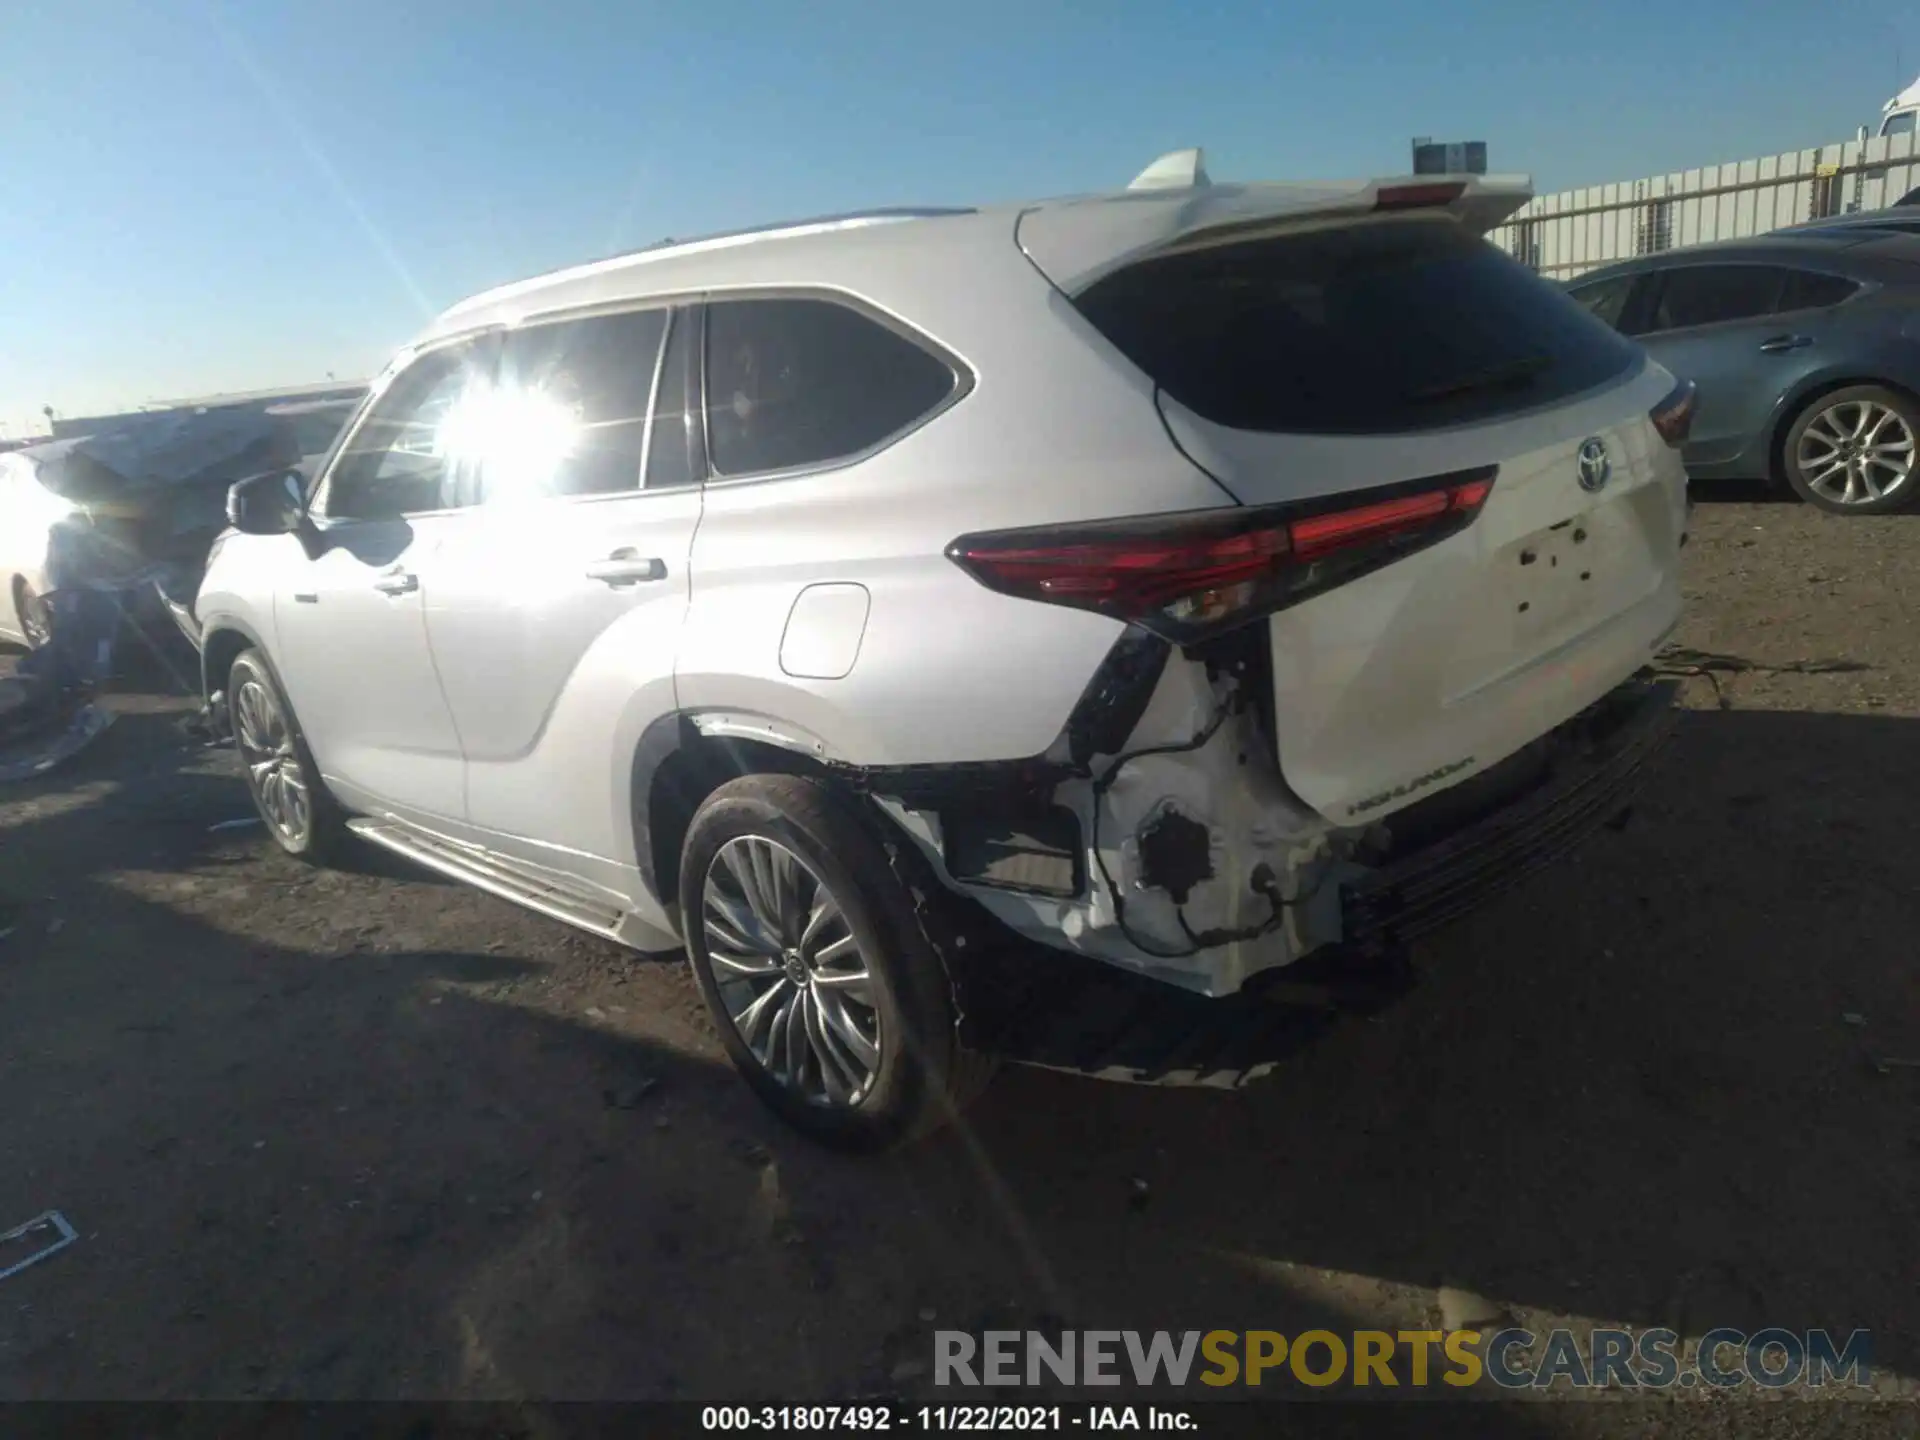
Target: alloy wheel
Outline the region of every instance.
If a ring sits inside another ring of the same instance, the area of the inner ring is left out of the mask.
[[[285,845],[296,850],[307,841],[312,825],[312,804],[308,780],[296,747],[292,730],[277,696],[260,679],[249,677],[238,686],[233,703],[236,737],[251,787],[263,816]]]
[[[798,855],[776,840],[751,834],[726,842],[709,863],[703,887],[702,932],[713,979],[729,1016],[746,1047],[771,1077],[812,1104],[852,1108],[866,1097],[881,1066],[883,1042],[873,975],[844,911],[826,884]]]
[[[1796,446],[1795,461],[1809,488],[1835,505],[1848,506],[1877,502],[1909,484],[1915,464],[1915,436],[1905,419],[1895,410],[1875,401],[1862,399],[1835,404],[1815,417],[1804,429]]]

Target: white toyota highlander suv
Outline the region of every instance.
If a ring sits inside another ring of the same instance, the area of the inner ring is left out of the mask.
[[[993,209],[873,213],[665,246],[513,284],[454,306],[391,363],[309,487],[290,475],[243,482],[198,599],[208,700],[236,739],[261,816],[287,852],[319,859],[347,831],[555,918],[647,951],[685,949],[735,1065],[785,1119],[827,1144],[874,1149],[937,1125],[1005,1054],[1130,1079],[1227,1084],[1257,1070],[1271,989],[1376,970],[1412,937],[1620,814],[1666,723],[1669,693],[1642,672],[1677,620],[1691,389],[1482,238],[1528,198],[1524,180],[1445,176],[1326,185],[1210,183],[1195,152],[1179,152],[1118,193]]]

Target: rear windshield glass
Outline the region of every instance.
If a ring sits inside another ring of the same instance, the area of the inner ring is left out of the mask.
[[[1639,351],[1555,287],[1449,220],[1408,220],[1320,230],[1189,253],[1138,264],[1096,283],[1077,304],[1102,333],[1172,397],[1210,421],[1235,428],[1287,433],[1360,434],[1426,430],[1522,410],[1579,393],[1623,373],[1636,362]]]

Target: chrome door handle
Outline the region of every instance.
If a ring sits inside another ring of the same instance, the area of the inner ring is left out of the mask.
[[[584,572],[587,577],[614,586],[661,580],[667,576],[666,562],[657,557],[642,557],[630,550],[622,549],[603,559],[588,564]]]
[[[1811,346],[1814,342],[1813,337],[1801,335],[1783,335],[1770,338],[1760,344],[1760,351],[1767,353],[1781,353]]]
[[[409,572],[402,572],[384,575],[374,581],[374,588],[381,593],[391,596],[398,596],[414,592],[419,589],[419,581],[417,575]]]

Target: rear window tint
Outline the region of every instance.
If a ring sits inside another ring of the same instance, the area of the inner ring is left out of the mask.
[[[1830,307],[1849,299],[1860,288],[1857,282],[1844,277],[1808,271],[1793,271],[1787,280],[1779,307],[1783,311]]]
[[[1138,264],[1096,283],[1078,300],[1079,308],[1105,336],[1176,400],[1212,422],[1243,429],[1287,433],[1360,434],[1425,430],[1525,409],[1578,393],[1624,373],[1640,352],[1564,293],[1451,221],[1435,219],[1334,228],[1210,249]]]
[[[734,476],[833,463],[864,452],[910,427],[948,400],[959,382],[952,367],[903,335],[844,305],[819,299],[769,299],[712,302],[707,308],[707,432],[712,468],[717,475]]]
[[[1567,292],[1572,299],[1596,318],[1616,329],[1620,326],[1628,298],[1638,276],[1627,274],[1583,285],[1571,287]]]
[[[1784,285],[1792,272],[1782,267],[1754,264],[1684,265],[1667,271],[1660,285],[1650,328],[1651,332],[1688,328],[1767,316],[1777,309]]]

